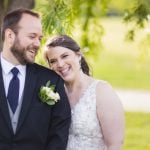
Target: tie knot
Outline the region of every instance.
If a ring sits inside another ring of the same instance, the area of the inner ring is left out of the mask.
[[[15,66],[13,69],[11,69],[12,74],[15,76],[17,76],[17,75],[19,71]]]

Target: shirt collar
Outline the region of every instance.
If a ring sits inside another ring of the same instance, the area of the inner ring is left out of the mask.
[[[9,73],[13,67],[15,67],[20,71],[18,72],[22,75],[25,75],[26,69],[26,65],[18,65],[16,66],[9,62],[4,58],[3,58],[2,54],[0,55],[1,59],[1,63],[3,72],[7,75],[8,73],[9,75]]]

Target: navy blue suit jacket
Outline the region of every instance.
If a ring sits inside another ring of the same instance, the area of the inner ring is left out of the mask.
[[[3,80],[2,74],[1,63],[0,66],[0,150],[12,150],[10,149],[17,150],[65,150],[67,142],[70,122],[71,117],[70,112],[70,108],[67,97],[65,93],[62,79],[54,72],[46,68],[36,64],[31,64],[27,65],[25,84],[24,91],[23,100],[21,110],[19,117],[16,133],[14,134],[12,129],[6,97]],[[59,102],[52,106],[46,104],[41,102],[38,95],[41,86],[45,85],[49,79],[53,85],[56,85],[56,90],[59,94],[61,98]]]

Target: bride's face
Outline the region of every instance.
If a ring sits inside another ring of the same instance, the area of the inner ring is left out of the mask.
[[[80,54],[77,52],[75,52],[67,48],[62,47],[58,46],[56,47],[52,47],[48,49],[47,54],[49,65],[52,70],[53,70],[62,77],[65,82],[71,82],[76,79],[79,74],[80,70],[81,72],[80,65],[81,54]]]

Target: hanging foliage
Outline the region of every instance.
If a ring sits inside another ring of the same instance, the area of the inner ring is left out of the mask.
[[[149,19],[150,7],[150,0],[136,0],[135,3],[133,3],[132,9],[129,9],[125,11],[124,21],[127,23],[134,23],[134,24],[131,29],[130,27],[128,34],[127,32],[127,34],[126,39],[129,40],[134,40],[135,34],[136,36],[136,31],[145,27],[146,23],[148,23]]]

